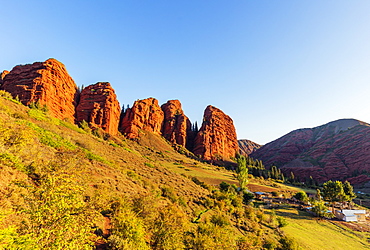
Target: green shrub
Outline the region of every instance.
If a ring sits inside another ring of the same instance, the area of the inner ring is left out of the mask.
[[[83,193],[84,189],[72,175],[55,172],[44,174],[41,178],[39,186],[30,186],[26,184],[17,184],[28,189],[29,192],[22,197],[26,206],[21,208],[18,212],[23,216],[24,220],[19,227],[19,234],[24,238],[24,242],[18,243],[18,246],[10,249],[91,249],[93,242],[94,236],[91,231],[96,215],[94,211],[90,209],[84,201]]]
[[[211,216],[210,222],[216,226],[223,227],[225,227],[229,225],[230,223],[229,219],[224,215],[220,213],[216,214]]]
[[[287,220],[283,217],[278,216],[277,218],[278,226],[279,227],[284,227],[288,225],[288,224]]]
[[[87,151],[86,155],[87,159],[92,160],[94,160],[108,165],[112,165],[112,163],[108,161],[104,158],[91,152],[86,150]]]
[[[169,205],[160,209],[157,217],[154,222],[152,226],[152,230],[151,245],[152,249],[163,250],[179,250],[185,248],[184,244],[183,239],[184,232],[186,228],[186,221],[184,213],[175,205]]]
[[[221,191],[224,192],[228,192],[230,190],[231,186],[230,184],[223,181],[224,182],[222,182],[219,184],[220,188]]]
[[[294,239],[286,237],[282,237],[280,240],[280,242],[282,246],[281,248],[285,250],[298,250],[302,249]]]
[[[173,188],[165,186],[161,188],[162,192],[162,196],[167,198],[170,199],[173,203],[177,202],[178,198],[176,194],[174,192]]]
[[[113,224],[113,229],[112,234],[109,238],[108,245],[113,249],[126,250],[137,249],[144,250],[149,248],[145,240],[145,230],[143,221],[139,218],[136,215],[131,209],[126,207],[120,206],[114,214],[112,222]]]
[[[254,194],[250,192],[246,191],[243,191],[243,203],[247,205],[250,203],[253,198],[254,200]]]
[[[150,163],[146,163],[148,162],[144,163],[145,165],[151,168],[155,168],[155,166]]]

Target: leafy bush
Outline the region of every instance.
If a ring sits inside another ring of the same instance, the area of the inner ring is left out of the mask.
[[[91,249],[94,236],[91,231],[96,215],[93,210],[89,209],[83,198],[84,187],[78,184],[77,180],[73,176],[56,172],[53,173],[49,172],[42,177],[41,185],[37,187],[19,183],[23,187],[29,190],[28,194],[23,197],[25,206],[17,212],[23,215],[24,220],[19,226],[18,235],[12,235],[15,237],[23,236],[23,241],[11,240],[10,249]]]
[[[278,216],[277,218],[278,226],[279,227],[284,227],[288,225],[288,224],[287,220],[283,217]]]
[[[162,192],[162,196],[165,197],[169,198],[174,204],[178,199],[177,195],[174,192],[173,188],[165,186],[161,188]]]
[[[281,246],[282,244],[282,249],[287,250],[298,250],[302,249],[294,239],[286,237],[282,237],[280,240]]]
[[[221,191],[224,192],[228,192],[230,190],[231,186],[230,184],[223,181],[224,182],[222,182],[219,184],[220,188]]]
[[[155,168],[155,166],[153,164],[149,163],[145,162],[147,163],[144,163],[145,165],[151,168]]]
[[[225,227],[229,225],[230,223],[229,219],[224,215],[219,213],[219,214],[212,215],[210,221],[210,222],[216,226],[223,227]]]
[[[152,231],[151,245],[152,249],[163,250],[185,249],[183,240],[183,236],[186,229],[186,221],[184,213],[175,205],[168,205],[160,210],[156,219],[153,224]]]
[[[134,212],[128,207],[121,206],[115,211],[112,223],[113,223],[113,230],[112,234],[109,239],[108,243],[111,249],[129,250],[134,249],[143,249],[141,250],[149,249],[149,247],[146,243],[145,238],[145,233],[144,224],[142,219],[138,218]]]

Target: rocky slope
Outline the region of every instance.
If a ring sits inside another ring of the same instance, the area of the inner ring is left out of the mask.
[[[162,135],[169,141],[185,147],[187,143],[189,133],[191,133],[191,123],[187,116],[184,113],[182,109],[181,104],[179,100],[171,100],[161,106],[164,113],[164,121],[162,131]]]
[[[153,98],[147,98],[147,99],[135,101],[134,105],[126,110],[124,116],[120,125],[120,130],[126,137],[130,139],[134,139],[138,137],[140,130],[152,132],[161,136],[161,132],[164,119],[164,113],[158,104],[157,100]]]
[[[210,105],[209,105],[204,112],[204,116],[202,125],[195,139],[193,153],[196,155],[200,155],[203,159],[208,160],[227,160],[235,156],[238,151],[238,146],[236,133],[235,128],[233,124],[233,120],[229,116],[225,114],[219,109]]]
[[[253,152],[262,146],[252,141],[245,139],[240,139],[242,140],[238,140],[239,152],[240,155],[248,156]]]
[[[112,135],[116,135],[118,132],[118,128],[120,116],[120,106],[118,101],[114,90],[108,82],[100,82],[89,86],[83,89],[80,95],[80,100],[78,105],[76,108],[77,122],[87,121],[92,128],[102,128],[106,132]]]
[[[263,146],[251,154],[251,157],[262,160],[267,166],[275,165],[279,167],[286,173],[292,172],[303,180],[308,177],[311,176],[321,182],[329,180],[352,180],[353,184],[359,184],[369,181],[365,176],[358,178],[357,176],[370,173],[370,125],[360,121],[352,119],[342,119],[317,127],[309,129],[301,129],[293,131],[286,135],[274,141]]]
[[[77,94],[77,87],[75,83],[68,73],[64,65],[55,59],[49,59],[44,62],[36,62],[31,64],[15,66],[7,75],[6,73],[2,82],[1,89],[11,93],[13,97],[18,97],[21,102],[25,105],[29,105],[37,102],[41,105],[46,105],[53,116],[60,119],[68,119],[71,121],[75,121],[75,110]]]

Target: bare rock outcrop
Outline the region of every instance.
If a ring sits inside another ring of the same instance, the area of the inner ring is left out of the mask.
[[[179,100],[171,100],[161,106],[164,113],[164,121],[162,130],[162,134],[169,142],[175,143],[184,147],[186,146],[189,132],[191,132],[191,123],[187,116],[184,113],[182,109],[181,104]]]
[[[101,128],[107,133],[115,136],[118,132],[119,121],[120,115],[120,105],[118,101],[114,90],[111,86],[109,82],[100,82],[89,86],[85,88],[81,91],[79,104],[76,109],[76,118],[77,122],[81,122],[84,120],[89,123],[89,125],[92,129],[97,128]]]
[[[147,98],[147,99],[135,101],[134,105],[126,110],[120,125],[119,129],[127,138],[132,139],[139,137],[139,132],[140,130],[152,132],[156,134],[161,135],[161,131],[164,119],[164,113],[158,104],[157,100],[153,98]]]
[[[46,105],[51,115],[60,119],[68,119],[73,122],[75,121],[75,111],[77,92],[77,87],[75,83],[68,73],[64,65],[55,59],[49,59],[44,62],[36,62],[32,64],[20,65],[15,67],[4,77],[1,89],[11,93],[14,98],[18,97],[21,102],[25,105],[29,105],[32,103],[38,103],[41,105]]]
[[[195,139],[193,153],[201,157],[206,160],[228,160],[232,157],[234,157],[238,151],[238,145],[236,133],[233,121],[229,116],[225,114],[219,109],[210,105],[209,105],[204,112],[204,116],[202,125]]]

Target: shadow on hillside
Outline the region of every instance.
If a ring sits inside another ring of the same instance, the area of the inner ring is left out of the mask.
[[[299,220],[306,219],[310,219],[314,218],[313,216],[305,211],[300,210],[296,208],[290,207],[284,207],[280,208],[275,210],[275,211],[278,216],[287,217],[291,218],[292,219]]]

